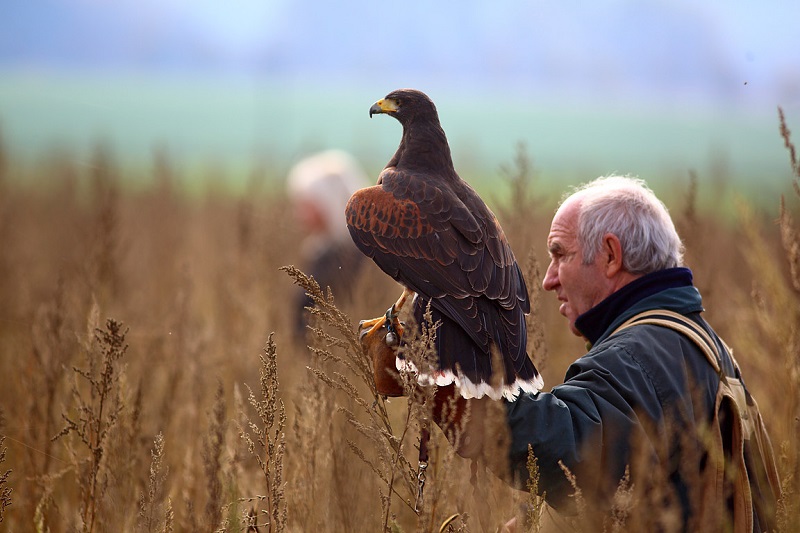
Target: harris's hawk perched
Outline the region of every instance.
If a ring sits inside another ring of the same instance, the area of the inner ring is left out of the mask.
[[[389,114],[403,125],[402,139],[396,152],[379,176],[377,185],[362,189],[353,194],[346,208],[347,225],[356,246],[405,289],[400,299],[382,318],[369,321],[361,337],[391,324],[399,309],[413,293],[414,316],[419,324],[430,301],[433,323],[442,321],[435,335],[439,369],[434,379],[439,387],[454,383],[464,398],[516,399],[520,391],[535,392],[542,388],[542,380],[526,351],[527,336],[525,316],[530,310],[527,287],[505,235],[496,218],[472,187],[460,178],[454,169],[449,146],[434,104],[428,96],[418,90],[402,89],[390,93],[371,107],[369,114]],[[502,357],[503,369],[492,368],[492,345]],[[502,379],[499,389],[491,386],[494,369]],[[398,360],[398,370],[404,365]]]

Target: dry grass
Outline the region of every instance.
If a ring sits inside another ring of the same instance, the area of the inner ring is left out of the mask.
[[[8,486],[8,480],[12,470],[7,470],[0,475],[0,523],[4,521],[6,507],[10,506],[12,502],[11,494],[13,489]],[[5,437],[0,437],[0,463],[4,463],[7,449],[4,446]]]
[[[362,352],[354,331],[358,319],[377,316],[400,294],[397,286],[372,267],[357,282],[355,302],[339,303],[299,269],[284,265],[300,264],[298,237],[283,197],[265,191],[256,178],[248,197],[183,194],[178,174],[162,151],[155,156],[152,187],[128,191],[111,153],[100,147],[90,165],[79,165],[62,153],[23,170],[0,148],[0,370],[0,520],[7,531],[144,531],[494,531],[515,515],[528,531],[583,530],[633,531],[654,523],[669,524],[669,514],[658,515],[630,478],[617,489],[614,514],[597,523],[588,512],[568,521],[549,510],[538,495],[513,490],[484,468],[484,461],[503,457],[501,427],[487,429],[496,441],[481,462],[460,459],[436,426],[432,428],[427,468],[419,468],[420,435],[430,425],[430,391],[409,388],[408,397],[389,400],[378,395],[371,379],[371,362]],[[793,173],[792,195],[781,200],[779,224],[742,202],[736,225],[697,207],[697,196],[715,193],[695,174],[676,195],[682,203],[670,206],[686,239],[688,261],[704,294],[709,320],[736,350],[748,384],[758,400],[779,454],[786,495],[780,510],[782,531],[800,531],[798,487],[800,444],[800,234],[794,221],[800,205],[800,174],[790,134],[781,114],[781,130]],[[513,192],[510,203],[495,208],[524,267],[534,306],[529,348],[549,387],[560,382],[567,366],[582,353],[582,344],[569,334],[552,301],[539,288],[544,239],[555,202],[536,195],[536,173],[523,148],[504,176]],[[317,303],[306,345],[295,343],[288,304],[299,289],[310,292]],[[421,330],[406,356],[424,366],[435,330]],[[13,178],[20,173],[33,178],[25,184]]]

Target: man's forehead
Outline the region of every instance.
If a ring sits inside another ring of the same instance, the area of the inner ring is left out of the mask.
[[[584,195],[579,192],[567,198],[559,207],[556,212],[556,218],[560,215],[569,217],[576,216]]]
[[[579,202],[569,199],[561,205],[557,211],[553,219],[548,237],[548,245],[554,241],[562,241],[566,239],[574,238],[577,230],[577,223]]]

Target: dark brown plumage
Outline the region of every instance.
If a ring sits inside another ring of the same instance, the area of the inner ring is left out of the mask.
[[[531,310],[526,285],[505,235],[496,218],[477,194],[455,171],[445,133],[441,127],[435,105],[424,93],[404,88],[391,93],[370,108],[370,114],[385,113],[395,117],[404,127],[399,148],[379,176],[377,185],[359,190],[351,198],[346,209],[347,224],[356,246],[391,277],[418,295],[414,302],[415,315],[419,321],[430,299],[434,321],[443,321],[436,335],[440,370],[435,377],[437,384],[444,385],[455,382],[464,397],[503,396],[513,400],[521,390],[534,391],[542,388],[541,378],[526,353],[527,335],[524,316]],[[498,370],[504,382],[500,390],[489,387],[492,374],[490,348],[496,346],[503,359],[504,368]]]

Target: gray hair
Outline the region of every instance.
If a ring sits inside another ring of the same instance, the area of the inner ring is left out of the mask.
[[[646,274],[662,269],[680,266],[683,261],[683,246],[667,209],[642,179],[622,176],[600,177],[579,187],[568,197],[580,201],[578,220],[577,240],[583,251],[583,262],[587,264],[592,262],[600,252],[603,236],[609,233],[616,235],[620,241],[623,253],[623,269],[634,274]]]

